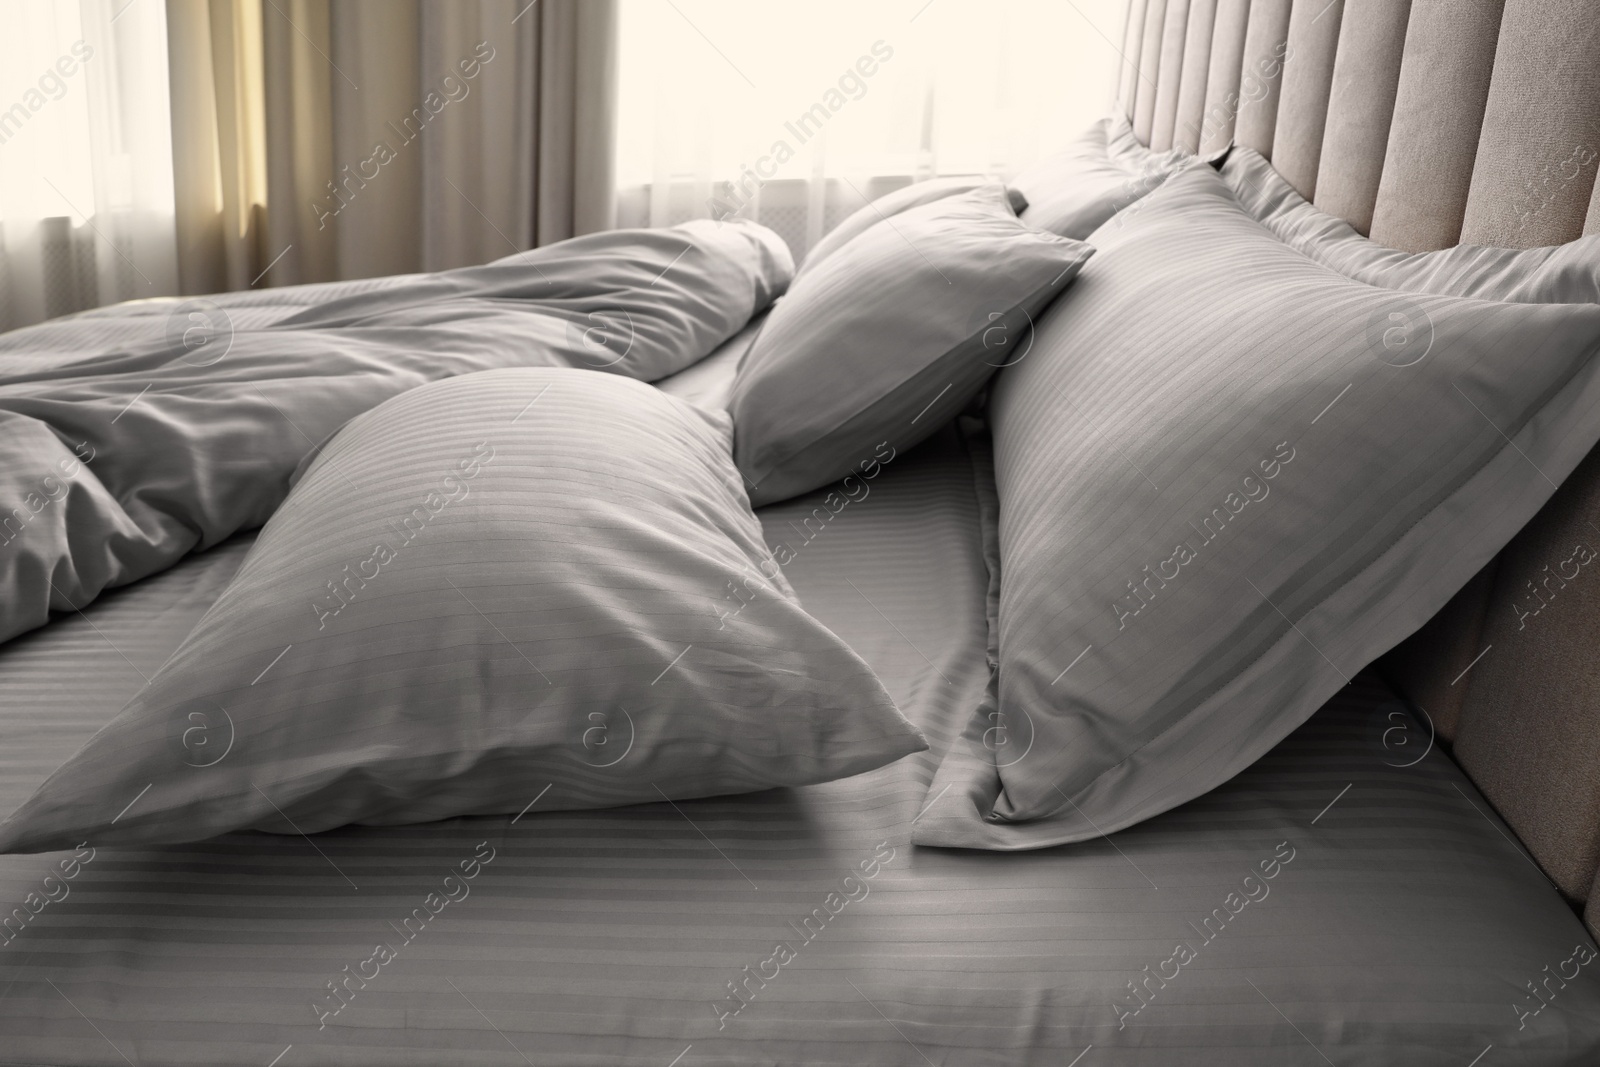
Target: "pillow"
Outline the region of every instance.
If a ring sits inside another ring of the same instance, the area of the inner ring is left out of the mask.
[[[1344,221],[1311,205],[1255,150],[1236,146],[1220,169],[1234,196],[1250,214],[1298,252],[1357,281],[1413,292],[1519,303],[1600,303],[1600,270],[1595,262],[1600,244],[1590,236],[1561,245],[1521,249],[1461,245],[1431,252],[1409,253],[1377,245]]]
[[[875,199],[855,211],[822,237],[807,253],[800,270],[810,269],[854,238],[884,219],[913,208],[951,196],[967,193],[992,183],[990,179],[980,176],[956,176],[924,180],[902,187]],[[1029,205],[1026,197],[1018,190],[1008,187],[1006,191],[1008,201],[1014,214],[1019,214]]]
[[[185,842],[240,828],[309,833],[349,823],[395,824],[474,814],[597,807],[799,785],[856,774],[927,747],[861,659],[802,609],[766,548],[729,457],[729,421],[639,382],[599,372],[560,368],[486,371],[419,386],[357,417],[337,436],[264,529],[236,577],[181,646],[133,701],[0,826],[0,852],[53,851],[88,839],[98,846]]]
[[[1120,115],[1098,121],[1063,151],[1026,167],[1010,182],[1029,202],[1019,216],[1028,224],[1068,238],[1085,239],[1108,220],[1159,186],[1171,173],[1194,164],[1194,158],[1177,151],[1154,153],[1138,142],[1126,117]]]
[[[756,505],[788,498],[838,480],[872,455],[881,443],[902,451],[950,420],[980,389],[998,366],[1026,355],[1033,316],[1070,282],[1093,249],[1023,225],[1010,211],[1002,185],[992,185],[907,210],[872,227],[798,279],[771,312],[739,368],[729,406],[735,425],[735,457]]]
[[[996,681],[929,788],[950,795],[916,827],[915,842],[989,848],[1031,848],[1098,837],[1180,804],[1229,779],[1286,736],[1364,666],[1424,623],[1528,520],[1600,437],[1600,305],[1507,302],[1426,292],[1426,278],[1447,276],[1473,249],[1417,257],[1391,277],[1419,287],[1413,292],[1355,281],[1282,239],[1244,206],[1221,175],[1201,166],[1172,177],[1136,213],[1093,235],[1100,253],[1072,294],[1040,320],[1034,353],[1001,375],[991,394],[999,505],[1000,592]],[[1567,270],[1600,279],[1600,240],[1587,238],[1567,256]],[[997,727],[1011,742],[1002,750],[980,742]],[[1516,253],[1492,257],[1503,270]]]

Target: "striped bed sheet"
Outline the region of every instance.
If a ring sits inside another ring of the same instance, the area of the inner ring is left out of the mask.
[[[866,498],[831,507],[822,493],[762,510],[767,535],[806,606],[867,658],[933,749],[857,778],[804,788],[602,811],[540,813],[536,793],[522,815],[293,837],[242,833],[187,847],[0,858],[0,908],[29,913],[0,939],[0,1065],[519,1065],[553,1067],[1100,1065],[1465,1064],[1489,1046],[1481,1066],[1594,1062],[1600,1029],[1587,976],[1547,1003],[1518,988],[1593,942],[1473,788],[1387,690],[1363,677],[1257,765],[1205,798],[1107,839],[1035,852],[987,853],[910,847],[940,755],[953,743],[1004,749],[1006,739],[967,724],[990,679],[988,609],[993,486],[984,436],[952,427],[886,465]],[[141,686],[226,584],[251,543],[241,536],[0,648],[0,804],[14,806]],[[464,859],[479,862],[468,891],[433,914],[422,903]]]

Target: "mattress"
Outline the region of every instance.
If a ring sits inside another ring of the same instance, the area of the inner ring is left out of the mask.
[[[0,858],[0,909],[15,916],[0,943],[0,1064],[535,1065],[542,1067],[824,1065],[1468,1064],[1596,1063],[1600,1041],[1594,982],[1586,974],[1548,1003],[1519,988],[1591,943],[1569,908],[1412,714],[1373,679],[1362,677],[1263,760],[1209,796],[1110,838],[1037,852],[1001,854],[910,847],[911,826],[942,799],[927,788],[947,746],[972,743],[1005,753],[1004,731],[961,736],[990,679],[994,489],[984,433],[968,420],[887,463],[866,497],[842,504],[821,493],[764,509],[759,516],[805,606],[861,653],[933,747],[872,773],[819,786],[602,811],[540,813],[536,797],[521,815],[293,836],[241,833],[186,847]],[[143,684],[217,596],[250,547],[240,536],[0,648],[0,803],[12,808]],[[448,871],[475,857],[482,865],[467,894],[434,914],[420,907]],[[375,977],[348,980],[382,943],[393,951]],[[1192,949],[1175,977],[1154,983],[1181,940]]]

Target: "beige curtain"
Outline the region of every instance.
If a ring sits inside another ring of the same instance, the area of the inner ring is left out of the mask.
[[[266,188],[263,130],[260,0],[169,0],[167,25],[176,233],[180,292],[189,294],[247,287],[266,263],[261,258]]]
[[[616,0],[168,0],[180,272],[185,292],[363,277],[476,264],[540,244],[613,226]]]

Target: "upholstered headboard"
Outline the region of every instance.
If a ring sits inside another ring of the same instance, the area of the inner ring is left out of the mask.
[[[1600,0],[1129,0],[1118,101],[1142,142],[1206,155],[1236,143],[1258,150],[1305,198],[1386,246],[1417,252],[1464,244],[1522,247],[1560,244],[1600,230]],[[1600,926],[1600,567],[1573,563],[1600,551],[1600,454],[1595,454],[1561,487],[1541,514],[1425,628],[1386,658],[1380,668],[1431,719],[1440,737],[1564,893],[1587,908],[1591,929]]]

